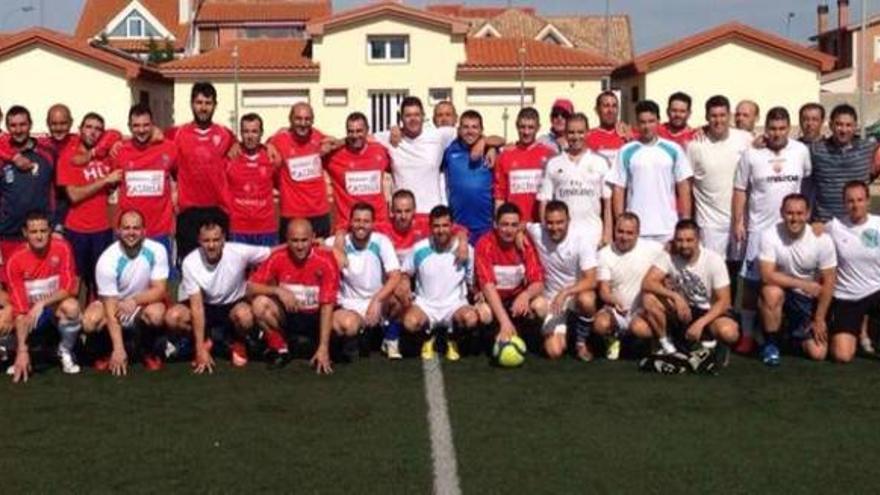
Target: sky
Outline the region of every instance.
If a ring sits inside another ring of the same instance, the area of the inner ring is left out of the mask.
[[[608,0],[613,13],[628,14],[631,18],[636,54],[673,42],[677,39],[709,28],[720,23],[735,20],[806,43],[816,29],[816,10],[819,0]],[[0,31],[8,31],[41,24],[40,5],[44,7],[42,21],[46,27],[72,33],[84,0],[0,0]],[[601,14],[605,12],[606,0],[542,0],[538,14]],[[407,5],[422,6],[429,3],[464,3],[478,5],[500,5],[529,6],[534,2],[521,0],[407,0]],[[366,0],[333,0],[334,9],[339,10],[364,4]],[[859,20],[861,0],[851,0],[851,23]],[[831,6],[829,24],[833,26],[837,23],[836,0],[826,0]],[[880,0],[866,0],[868,13],[880,11]],[[24,12],[22,7],[34,6],[30,12]],[[795,14],[788,23],[790,13]]]

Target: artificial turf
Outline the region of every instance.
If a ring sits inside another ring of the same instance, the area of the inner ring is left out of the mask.
[[[768,370],[756,361],[737,358],[718,376],[661,376],[637,372],[635,362],[553,362],[531,355],[521,370],[491,368],[482,357],[442,365],[463,493],[874,493],[878,460],[880,362],[861,359],[846,367],[787,357],[780,369]],[[174,364],[155,374],[136,367],[132,376],[119,379],[89,371],[77,377],[63,376],[55,369],[39,374],[26,386],[0,385],[0,410],[5,420],[0,458],[2,493],[256,492],[285,493],[428,493],[431,489],[431,465],[421,364],[417,358],[391,364],[375,357],[339,367],[333,377],[315,377],[300,360],[281,372],[267,372],[259,362],[239,371],[222,362],[214,376],[190,376],[187,364]]]

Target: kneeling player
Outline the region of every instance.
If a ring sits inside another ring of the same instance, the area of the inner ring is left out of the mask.
[[[333,255],[328,251],[314,246],[315,236],[311,223],[304,219],[293,219],[287,225],[285,246],[275,248],[270,256],[251,276],[248,286],[248,292],[253,298],[252,305],[257,322],[264,331],[266,341],[270,351],[269,368],[281,368],[290,361],[289,343],[296,334],[305,336],[317,344],[311,363],[319,373],[332,373],[332,367],[329,349],[331,335],[333,312],[336,303],[339,284],[339,271]],[[284,328],[284,337],[278,332]]]
[[[169,267],[166,251],[162,244],[146,238],[146,233],[143,216],[135,209],[121,213],[118,222],[118,241],[110,245],[99,257],[96,267],[97,289],[102,301],[95,301],[86,308],[83,320],[83,329],[87,334],[107,330],[112,348],[109,360],[99,359],[95,367],[102,370],[107,366],[114,375],[127,375],[129,351],[142,357],[145,367],[150,370],[159,370],[162,366],[162,361],[155,351],[156,339],[164,321],[166,307],[164,303]],[[126,349],[126,339],[134,346]]]
[[[344,253],[348,264],[342,269],[338,307],[333,316],[333,327],[335,332],[346,337],[344,352],[349,357],[354,357],[358,336],[365,328],[374,328],[381,324],[385,313],[385,305],[400,280],[399,262],[393,246],[388,237],[373,230],[375,212],[372,206],[366,203],[357,203],[352,207],[349,230],[344,239]],[[326,244],[332,246],[335,239],[327,239]]]
[[[518,334],[511,319],[536,319],[547,312],[547,302],[542,295],[544,287],[544,275],[538,256],[531,244],[527,243],[520,250],[516,244],[516,238],[520,230],[521,213],[515,205],[508,203],[501,204],[496,212],[494,229],[479,240],[475,250],[475,273],[485,301],[477,304],[482,323],[491,323],[494,317],[498,323],[498,332],[495,340],[505,342]]]
[[[738,326],[730,314],[730,282],[724,259],[715,252],[701,247],[699,241],[699,228],[693,220],[680,220],[675,228],[671,252],[659,255],[643,281],[643,303],[648,321],[660,342],[660,354],[673,354],[678,351],[669,336],[667,324],[670,318],[687,343],[692,344],[703,342],[704,347],[711,348],[718,338],[730,346],[738,340]]]
[[[544,298],[551,303],[544,316],[543,332],[545,353],[552,359],[561,358],[567,347],[568,321],[577,315],[575,331],[576,350],[578,358],[584,361],[591,361],[592,355],[587,340],[589,329],[596,310],[596,248],[599,233],[593,234],[586,229],[569,229],[570,222],[568,206],[560,200],[550,200],[544,207],[543,224],[529,223],[526,228],[543,265],[545,275]]]
[[[654,335],[646,320],[641,307],[641,296],[642,282],[657,257],[663,254],[663,244],[640,236],[640,219],[635,213],[626,212],[618,216],[613,232],[613,243],[600,250],[598,256],[598,294],[604,306],[596,315],[594,329],[597,334],[606,337],[607,346],[606,357],[612,360],[619,358],[620,346],[619,335],[629,333],[639,339],[651,339]]]
[[[170,332],[192,332],[195,348],[194,373],[213,372],[214,364],[211,351],[216,339],[218,344],[230,343],[232,365],[239,367],[247,365],[247,352],[243,341],[255,325],[250,304],[245,299],[247,269],[269,258],[270,248],[225,241],[225,229],[217,220],[207,219],[200,226],[198,232],[199,249],[188,254],[183,261],[181,291],[188,299],[188,304],[177,304],[166,313],[166,324]]]
[[[473,332],[479,322],[477,312],[467,301],[468,288],[473,282],[473,258],[471,249],[466,263],[459,262],[457,255],[459,244],[465,240],[454,237],[450,208],[441,205],[433,208],[429,215],[431,236],[416,243],[404,263],[404,270],[415,284],[415,300],[404,315],[403,322],[407,331],[414,333],[427,329],[429,337],[422,346],[422,359],[433,359],[435,338],[433,331],[444,325],[452,336],[455,329]],[[453,362],[460,358],[456,341],[451,338],[447,341],[446,357]],[[409,279],[405,278],[403,284],[409,284]]]
[[[15,317],[14,322],[16,333],[16,356],[12,367],[6,371],[13,376],[13,382],[27,381],[31,368],[28,344],[31,336],[40,334],[52,327],[57,327],[60,337],[60,343],[57,350],[63,372],[69,374],[79,373],[80,369],[74,358],[74,349],[81,327],[81,309],[76,296],[78,284],[71,248],[63,239],[53,237],[47,215],[42,212],[31,212],[26,216],[23,232],[27,244],[12,255],[6,263],[6,273],[13,310]]]
[[[828,351],[826,321],[832,298],[836,276],[837,259],[834,244],[829,235],[815,235],[807,222],[811,216],[806,196],[795,192],[784,198],[781,210],[783,221],[770,230],[764,231],[761,237],[759,254],[760,272],[763,284],[759,301],[759,308],[765,334],[765,343],[761,353],[763,362],[771,367],[780,363],[779,341],[778,337],[784,315],[792,338],[800,342],[804,353],[811,359],[824,360]]]

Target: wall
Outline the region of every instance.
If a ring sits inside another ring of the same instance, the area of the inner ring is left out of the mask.
[[[138,80],[131,83],[131,102],[138,102],[140,91],[145,91],[149,93],[150,97],[150,104],[153,114],[154,122],[163,127],[170,126],[173,120],[174,104],[174,90],[172,82],[159,82],[143,80]]]
[[[5,110],[16,103],[29,108],[33,119],[35,132],[46,132],[45,118],[48,108],[55,103],[64,103],[70,106],[76,126],[83,115],[93,110],[105,118],[108,128],[126,129],[128,110],[132,101],[131,90],[125,78],[117,72],[110,72],[101,65],[94,65],[75,59],[69,58],[61,53],[40,47],[33,47],[15,53],[0,60],[0,106]]]

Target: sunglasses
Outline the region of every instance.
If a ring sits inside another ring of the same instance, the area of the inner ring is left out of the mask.
[[[551,113],[551,118],[557,118],[561,117],[566,119],[570,117],[570,113],[564,110],[553,110]]]

